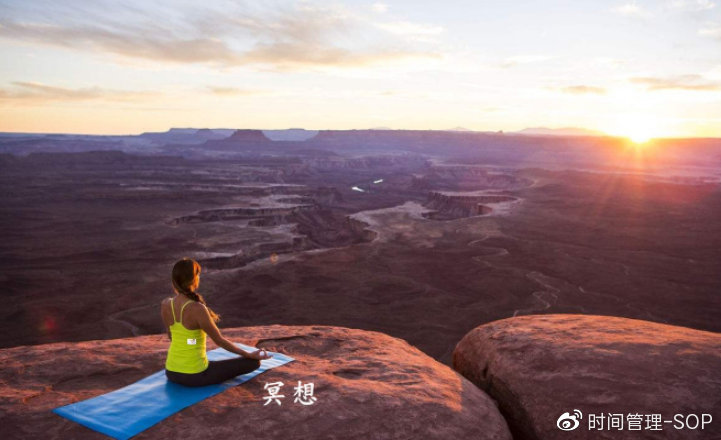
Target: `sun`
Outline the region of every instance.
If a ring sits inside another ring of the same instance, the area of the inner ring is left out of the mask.
[[[650,135],[641,133],[637,133],[639,134],[631,134],[627,137],[636,144],[644,144],[653,138]]]
[[[650,119],[637,119],[627,128],[625,137],[627,137],[633,142],[637,144],[642,144],[646,143],[657,135],[658,129],[656,122]]]
[[[626,115],[620,118],[613,130],[609,130],[612,134],[627,138],[636,144],[643,144],[660,135],[660,125],[658,121],[650,115]]]

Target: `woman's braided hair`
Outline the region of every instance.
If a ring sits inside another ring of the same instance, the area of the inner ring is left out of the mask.
[[[211,310],[207,305],[202,295],[192,289],[195,280],[201,271],[201,266],[195,260],[185,257],[174,264],[171,278],[174,289],[179,293],[183,293],[191,299],[204,305],[208,310],[210,317],[216,322],[220,321],[220,316]]]

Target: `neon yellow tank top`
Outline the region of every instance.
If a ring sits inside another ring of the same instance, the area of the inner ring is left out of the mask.
[[[185,328],[182,324],[182,318],[183,310],[188,303],[192,302],[192,300],[187,301],[181,308],[180,316],[180,320],[176,322],[174,310],[173,300],[171,300],[171,308],[173,315],[174,323],[169,327],[171,332],[171,343],[167,355],[165,367],[167,370],[182,373],[197,373],[205,370],[208,366],[208,361],[206,353],[206,333],[201,329],[192,330]]]

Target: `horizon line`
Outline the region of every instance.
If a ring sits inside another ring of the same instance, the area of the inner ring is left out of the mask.
[[[94,136],[111,137],[138,136],[148,133],[166,133],[173,129],[184,130],[231,130],[275,131],[301,130],[308,131],[424,131],[488,134],[493,135],[505,135],[531,137],[578,137],[624,139],[631,140],[628,136],[610,134],[598,131],[598,134],[584,134],[522,133],[523,130],[534,129],[544,129],[552,131],[559,131],[568,129],[597,131],[578,127],[553,128],[545,127],[529,127],[516,131],[494,130],[452,129],[428,129],[394,128],[387,127],[381,128],[356,128],[334,129],[312,129],[299,127],[283,128],[272,128],[264,129],[260,128],[186,127],[170,127],[164,131],[146,131],[135,133],[113,134],[64,132],[25,131],[21,132],[9,131],[0,131],[0,135],[4,134],[15,135],[50,135],[73,136]],[[721,137],[708,136],[664,137],[650,137],[646,142],[661,140],[708,140],[721,139]]]

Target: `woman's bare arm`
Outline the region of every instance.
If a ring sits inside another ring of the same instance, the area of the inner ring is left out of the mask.
[[[223,336],[213,320],[212,320],[206,307],[199,303],[196,303],[200,306],[198,309],[198,323],[201,329],[219,346],[233,353],[241,355],[245,357],[253,358],[249,352],[241,349]]]
[[[165,319],[165,317],[163,313],[163,307],[168,300],[169,299],[166,299],[161,302],[161,321],[163,322],[163,326],[165,327],[167,331],[167,335],[169,340],[172,341],[172,337],[170,329],[167,325]]]

